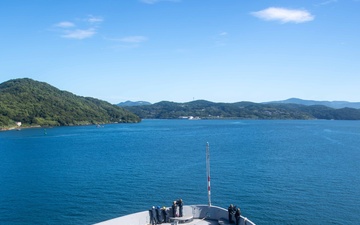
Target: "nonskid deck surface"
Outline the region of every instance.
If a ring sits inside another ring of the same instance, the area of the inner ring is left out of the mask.
[[[179,223],[179,225],[217,225],[219,224],[218,221],[210,220],[197,219],[193,219],[193,221],[184,223]],[[160,225],[171,225],[174,223],[163,223]]]
[[[223,219],[217,220],[208,220],[204,218],[202,219],[198,219],[192,218],[192,216],[188,217],[182,217],[170,218],[170,221],[174,221],[174,219],[178,219],[178,225],[220,225],[218,224],[225,225],[234,225],[227,222],[229,221]],[[168,223],[162,223],[159,225],[173,225],[174,223],[175,222],[172,222]]]

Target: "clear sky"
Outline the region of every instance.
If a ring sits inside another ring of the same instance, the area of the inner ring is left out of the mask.
[[[279,100],[295,97],[310,100],[340,100],[360,102],[360,0],[304,0],[300,1],[278,0],[0,0],[0,83],[11,79],[28,77],[40,81],[46,82],[62,90],[69,91],[77,95],[93,97],[115,103],[126,101],[148,101],[153,103],[165,100],[177,102],[187,102],[201,99],[217,102],[231,102],[246,101],[259,102]]]

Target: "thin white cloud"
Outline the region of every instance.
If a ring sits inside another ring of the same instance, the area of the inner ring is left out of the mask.
[[[92,37],[97,33],[97,30],[100,24],[104,21],[102,17],[94,16],[90,15],[83,19],[79,19],[76,21],[80,24],[76,24],[72,22],[66,21],[60,22],[54,25],[55,28],[56,26],[56,32],[62,33],[61,37],[63,38],[70,39],[75,39],[80,40]],[[76,27],[77,29],[74,28]]]
[[[227,32],[224,31],[219,33],[215,36],[214,41],[215,39],[215,46],[218,47],[224,46],[227,45],[228,39],[228,34],[229,36],[228,32]]]
[[[148,40],[148,38],[144,36],[125,36],[127,37],[115,38],[107,38],[105,37],[106,40],[118,42],[135,43],[139,43],[144,42]]]
[[[314,20],[314,16],[306,10],[296,10],[283,8],[272,7],[259,11],[250,13],[254,16],[264,20],[271,21],[279,21],[283,23],[290,23],[288,22],[297,23],[301,23],[308,22]]]
[[[95,35],[96,33],[95,29],[91,28],[84,30],[79,29],[75,30],[68,30],[64,31],[65,34],[61,36],[61,37],[69,39],[76,39],[80,40],[82,39],[89,38]]]
[[[328,0],[321,2],[315,5],[317,6],[321,6],[330,4],[335,3],[339,0]]]
[[[102,17],[96,17],[91,15],[90,14],[86,20],[87,22],[92,23],[100,23],[104,21]]]
[[[64,28],[68,28],[75,27],[75,24],[71,22],[65,21],[61,22],[60,22],[54,25],[57,27]]]
[[[140,44],[147,41],[148,39],[147,37],[143,36],[125,36],[127,37],[117,38],[104,38],[107,40],[120,43],[122,43],[111,47],[114,49],[125,49],[136,48],[140,47]]]
[[[164,1],[171,2],[179,2],[182,0],[141,0],[139,1],[147,4],[153,4],[161,2],[166,2]]]
[[[129,36],[125,37],[118,39],[118,41],[130,43],[139,43],[144,42],[148,40],[148,38],[143,36]]]

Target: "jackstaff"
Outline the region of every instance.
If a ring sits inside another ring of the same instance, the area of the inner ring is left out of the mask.
[[[210,178],[210,155],[209,148],[209,144],[207,141],[206,148],[206,165],[207,181],[208,197],[208,205],[211,206],[211,195]]]

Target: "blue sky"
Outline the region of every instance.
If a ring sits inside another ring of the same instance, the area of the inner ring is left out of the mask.
[[[48,83],[60,89],[69,91],[77,95],[93,97],[115,103],[126,101],[148,101],[154,103],[164,100],[182,102],[203,99],[215,102],[232,102],[245,101],[260,102],[285,99],[293,97],[315,100],[340,100],[360,102],[360,0],[306,0],[300,1],[268,0],[87,0],[1,0],[0,5],[0,83],[11,79],[27,77]]]

